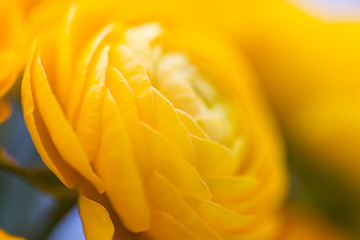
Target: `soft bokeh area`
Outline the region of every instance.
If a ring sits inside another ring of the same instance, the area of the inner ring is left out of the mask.
[[[251,19],[254,23],[245,22],[238,25],[250,28],[243,31],[236,29],[230,34],[245,53],[258,79],[268,105],[275,117],[283,138],[287,156],[287,169],[290,180],[288,197],[282,211],[283,230],[277,240],[343,240],[360,239],[360,64],[360,0],[286,0],[289,5],[276,0],[268,21],[255,16]],[[0,136],[1,158],[10,161],[10,166],[0,160],[0,228],[12,234],[32,240],[85,240],[83,229],[77,206],[77,193],[67,189],[45,166],[33,143],[25,125],[20,96],[21,75],[5,98],[10,104],[12,111],[10,118],[0,125]],[[245,40],[236,38],[248,34]],[[259,5],[260,11],[268,12]],[[240,7],[241,3],[234,4]]]

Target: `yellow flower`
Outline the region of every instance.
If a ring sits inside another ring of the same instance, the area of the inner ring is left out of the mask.
[[[60,15],[68,1],[52,0],[48,1],[42,0],[0,0],[0,77],[0,123],[6,119],[10,113],[9,105],[2,99],[14,83],[29,57],[30,49],[33,36],[42,29],[54,22]]]
[[[238,38],[251,60],[289,138],[296,147],[312,156],[315,162],[321,163],[321,168],[329,168],[354,182],[360,182],[360,166],[359,162],[360,156],[359,146],[360,138],[360,114],[358,110],[360,105],[360,83],[359,79],[360,73],[359,65],[360,61],[360,23],[329,22],[308,14],[283,1],[263,1],[262,3],[248,8],[246,16],[239,14],[237,30]]]
[[[7,233],[1,229],[0,230],[0,239],[3,240],[25,240],[24,238],[16,237],[11,235]]]
[[[37,40],[31,60],[24,74],[22,89],[22,100],[25,120],[33,140],[43,160],[67,187],[79,189],[80,194],[79,207],[87,239],[118,239],[271,239],[277,227],[277,210],[285,195],[286,183],[281,142],[272,121],[256,88],[251,71],[235,46],[220,33],[211,31],[202,26],[196,27],[191,19],[181,20],[182,13],[175,10],[154,14],[150,5],[119,5],[104,1],[100,3],[80,2],[72,5],[60,25]]]

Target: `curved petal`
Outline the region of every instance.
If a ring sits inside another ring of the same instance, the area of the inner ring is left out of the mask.
[[[155,89],[153,89],[154,103],[154,113],[156,117],[155,122],[155,126],[154,128],[168,138],[179,150],[184,157],[186,161],[190,162],[193,165],[195,165],[194,152],[190,137],[187,131],[177,115],[175,110],[170,102]]]
[[[85,197],[80,195],[78,203],[79,205],[79,212],[82,220],[84,232],[87,240],[100,240],[98,239],[107,240],[112,240],[114,233],[114,226],[109,214],[105,208],[100,204]]]
[[[149,161],[153,164],[154,169],[165,177],[181,191],[187,192],[206,199],[211,199],[211,194],[208,188],[194,167],[183,158],[174,145],[170,143],[167,139],[158,132],[154,130],[147,125],[143,124],[143,129],[146,137],[150,152],[150,157]]]
[[[100,138],[101,132],[100,123],[101,107],[104,96],[106,92],[105,87],[105,79],[108,63],[108,56],[109,46],[106,46],[101,52],[98,60],[96,64],[95,68],[92,72],[89,77],[89,86],[86,93],[83,98],[81,106],[79,110],[77,121],[75,127],[75,131],[78,138],[90,162],[94,160],[95,156],[100,144]]]
[[[40,61],[40,57],[34,57],[34,61],[31,65],[32,79],[30,77],[31,87],[33,87],[34,101],[37,108],[38,108],[42,118],[56,147],[66,163],[73,167],[76,170],[85,178],[94,185],[98,192],[101,193],[105,190],[102,182],[92,169],[85,153],[80,143],[65,117],[58,102],[52,92],[47,82],[46,75]]]
[[[259,185],[259,180],[257,176],[245,175],[238,176],[213,177],[204,178],[204,180],[207,184],[213,196],[212,200],[218,202],[227,202],[240,200],[251,196],[258,189]]]
[[[142,65],[139,60],[130,48],[124,44],[120,44],[116,49],[112,49],[110,53],[110,60],[114,67],[119,70],[124,77],[126,79],[134,94],[140,117],[142,121],[151,126],[155,125],[154,124],[154,113],[153,115],[154,104],[153,95],[151,86],[150,81],[143,66]]]
[[[193,234],[187,229],[178,221],[170,215],[165,212],[153,210],[152,215],[151,228],[144,234],[149,236],[153,239],[162,240],[170,240],[168,239],[175,240],[201,240]]]
[[[108,89],[103,102],[101,117],[101,127],[102,131],[100,148],[98,152],[97,157],[93,163],[95,168],[105,185],[106,194],[111,202],[112,206],[123,222],[128,229],[133,232],[145,231],[149,228],[150,216],[150,211],[148,207],[142,180],[138,168],[133,151],[134,151],[130,138],[126,130],[124,120]]]
[[[224,208],[220,205],[216,203],[202,199],[197,198],[191,195],[183,194],[183,198],[205,223],[217,230],[232,233],[240,233],[249,227],[249,225],[253,223],[254,218],[245,215],[241,215]]]
[[[202,129],[201,128],[192,117],[185,112],[181,111],[183,110],[176,109],[177,113],[178,116],[188,132],[188,133],[203,139],[209,139],[204,130]]]
[[[150,180],[147,184],[147,188],[151,206],[156,210],[165,212],[183,224],[189,231],[200,239],[207,240],[221,240],[221,238],[208,226],[199,217],[195,212],[182,198],[180,194],[174,186],[172,186],[170,182],[156,172],[155,172]]]
[[[199,138],[195,136],[191,136],[192,143],[193,143],[196,161],[196,165],[199,172],[203,177],[214,176],[226,176],[233,175],[239,171],[240,160],[234,157],[229,149],[218,143],[213,141]]]

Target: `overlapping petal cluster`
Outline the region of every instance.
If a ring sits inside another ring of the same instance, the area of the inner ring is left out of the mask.
[[[152,10],[143,6],[100,3],[80,2],[73,4],[60,24],[37,40],[30,62],[24,74],[22,96],[25,121],[35,144],[44,162],[68,187],[78,189],[80,193],[79,207],[87,239],[270,239],[276,229],[277,209],[283,199],[286,186],[281,145],[270,117],[255,86],[250,69],[231,42],[215,32],[177,21],[176,10],[160,17],[148,13]]]
[[[69,1],[49,0],[48,1],[42,0],[0,0],[0,122],[4,121],[9,116],[10,112],[8,104],[2,99],[12,86],[25,65],[30,55],[30,49],[33,37],[36,33],[50,25],[57,20],[62,13]]]

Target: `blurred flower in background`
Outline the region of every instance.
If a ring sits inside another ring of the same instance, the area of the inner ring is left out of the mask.
[[[287,141],[289,156],[289,162],[293,171],[293,195],[296,200],[305,201],[314,207],[322,209],[324,214],[359,235],[359,207],[357,203],[359,199],[360,153],[358,146],[360,141],[360,116],[358,110],[360,103],[359,91],[360,87],[359,77],[360,47],[359,49],[360,31],[359,14],[351,16],[351,12],[359,13],[360,6],[342,1],[330,1],[325,4],[318,1],[306,2],[265,1],[248,8],[247,21],[240,21],[244,16],[239,17],[238,38],[253,64],[269,101],[278,117]],[[349,9],[353,10],[332,15],[335,6],[342,6],[340,10]]]
[[[29,101],[29,91],[38,99],[38,104],[50,106],[51,100],[43,95],[48,85],[69,120],[73,122],[73,110],[68,110],[69,101],[82,97],[70,91],[74,77],[89,72],[100,79],[104,58],[99,58],[98,65],[93,63],[95,57],[90,53],[100,45],[102,50],[118,41],[124,41],[124,33],[128,26],[118,25],[104,41],[100,41],[102,22],[114,22],[113,13],[122,9],[120,16],[134,26],[151,21],[164,23],[173,18],[168,27],[175,27],[177,22],[191,30],[195,25],[204,26],[193,32],[211,31],[217,34],[204,35],[192,33],[185,30],[178,33],[177,41],[184,41],[184,36],[188,36],[188,48],[183,52],[197,52],[195,59],[203,54],[207,56],[218,54],[218,63],[206,70],[214,74],[209,77],[222,73],[220,66],[230,66],[235,63],[230,60],[226,50],[228,43],[210,45],[217,39],[227,35],[233,37],[238,49],[231,47],[233,53],[248,58],[238,68],[253,69],[278,120],[286,141],[289,166],[287,170],[291,178],[289,199],[283,211],[278,212],[283,226],[278,232],[280,240],[313,239],[357,239],[360,235],[360,193],[359,189],[360,151],[357,146],[360,141],[359,88],[359,48],[360,28],[358,3],[354,1],[287,1],[279,0],[231,1],[175,1],[171,3],[163,1],[121,1],[104,16],[104,2],[93,0],[98,9],[90,14],[75,7],[69,9],[70,1],[2,1],[0,11],[0,61],[1,65],[0,92],[1,99],[14,86],[7,98],[12,106],[13,116],[0,126],[0,143],[3,150],[0,157],[0,227],[29,239],[71,239],[78,239],[83,235],[76,207],[77,196],[75,192],[68,190],[46,169],[34,147],[23,121],[19,95],[19,84],[14,84],[16,79],[21,80],[24,66],[29,57],[34,36],[39,36],[31,65],[31,77],[24,91]],[[234,139],[231,128],[236,125],[228,113],[234,110],[218,99],[209,101],[209,96],[218,90],[206,82],[198,85],[193,74],[194,66],[206,67],[207,57],[184,65],[182,58],[173,58],[152,49],[157,44],[144,44],[154,31],[144,28],[128,42],[152,80],[152,84],[176,107],[186,112],[210,139],[229,147],[229,139]],[[118,217],[124,218],[126,214],[98,198],[88,183],[76,174],[90,177],[82,172],[88,167],[71,165],[77,161],[66,162],[72,166],[68,169],[62,161],[46,159],[44,151],[57,140],[53,134],[49,134],[49,119],[54,119],[53,129],[64,135],[63,126],[55,112],[57,106],[52,105],[48,112],[36,117],[34,123],[29,123],[29,114],[37,108],[27,103],[23,105],[33,137],[39,134],[45,147],[37,147],[48,166],[69,186],[77,186],[84,195],[102,204],[112,217],[109,222],[105,211],[95,212],[102,208],[90,201],[81,209],[88,238],[94,237],[91,226],[94,212],[102,215],[108,229],[112,225],[119,231]],[[84,125],[70,125],[81,133],[80,141],[87,155],[92,157],[96,144],[96,120],[92,122],[99,114],[97,110],[99,100],[85,102],[89,108],[79,114]],[[187,202],[211,226],[219,229],[219,221],[212,222],[209,208],[201,212],[188,197]],[[171,230],[164,234],[161,228],[170,223],[156,218],[159,229],[151,232],[152,236],[182,236]],[[105,181],[109,181],[109,173],[116,168],[106,169],[89,161],[92,169]],[[188,84],[180,81],[166,81],[181,73],[187,65],[186,75],[196,87],[192,91]],[[278,204],[283,195],[284,180],[280,180],[276,185],[274,203]],[[267,116],[254,122],[255,116],[250,122],[259,127],[259,135],[271,121]],[[7,119],[10,110],[6,102],[0,101],[0,120]],[[101,92],[100,85],[90,83],[89,96]],[[225,78],[215,77],[214,85],[227,83]],[[262,172],[276,168],[277,164],[261,166]],[[253,227],[250,232],[259,234],[265,227]],[[158,64],[167,69],[165,77],[157,69]],[[227,229],[238,221],[230,220],[221,229]],[[277,140],[269,141],[269,149],[276,149]],[[36,84],[43,74],[42,69],[46,72],[46,81]],[[265,143],[268,139],[265,135],[253,138]],[[231,183],[228,187],[219,187],[218,191],[233,190]],[[240,127],[256,132],[243,121]],[[166,49],[172,49],[166,41],[159,44]],[[220,87],[222,97],[228,98],[227,91]],[[94,40],[92,46],[83,43],[89,38]],[[242,86],[243,92],[238,97],[247,95],[246,90],[248,86]],[[207,118],[199,118],[199,108],[204,113]],[[71,142],[66,137],[58,146]],[[264,211],[264,206],[256,205],[257,211]],[[178,103],[179,99],[188,100],[185,105]],[[176,123],[168,119],[169,129]],[[115,199],[108,190],[105,197]],[[117,202],[126,202],[119,194]],[[248,85],[257,85],[255,78]],[[235,108],[241,111],[247,104]],[[130,197],[126,200],[130,203],[136,198]],[[282,172],[278,171],[279,179],[283,179]],[[68,17],[60,19],[68,10]],[[157,58],[171,59],[162,62]],[[192,231],[198,228],[190,224]],[[245,144],[242,149],[251,149]],[[39,52],[41,63],[36,57]],[[76,149],[72,154],[80,154]],[[132,7],[125,11],[127,5]],[[247,189],[243,186],[240,192]],[[270,199],[263,196],[259,199]]]
[[[281,1],[262,3],[261,7],[255,8],[261,13],[248,22],[250,30],[240,33],[239,39],[257,71],[259,78],[263,85],[271,104],[276,112],[288,138],[296,147],[314,155],[315,161],[325,161],[322,166],[337,171],[341,172],[342,177],[350,178],[351,182],[359,182],[358,176],[360,153],[357,146],[360,139],[360,116],[356,110],[360,104],[360,100],[358,92],[360,88],[358,63],[360,62],[360,49],[358,45],[360,37],[360,24],[344,22],[326,22],[291,5]]]
[[[35,0],[16,0],[12,1],[4,0],[0,0],[0,7],[0,67],[0,122],[4,121],[8,116],[9,118],[10,110],[9,105],[3,100],[1,100],[14,83],[21,72],[29,56],[33,39],[36,34],[56,21],[68,2],[67,0],[63,1],[53,0],[49,1]]]

